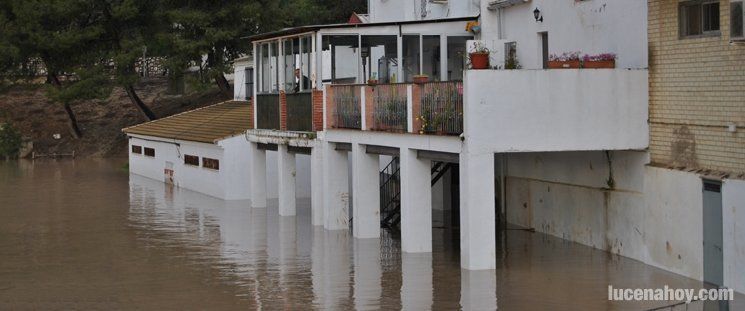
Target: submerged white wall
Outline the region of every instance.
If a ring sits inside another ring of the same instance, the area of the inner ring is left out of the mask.
[[[238,135],[221,141],[216,145],[184,141],[166,142],[156,137],[132,137],[129,142],[129,165],[131,173],[146,177],[163,182],[166,162],[173,162],[175,184],[179,187],[227,200],[245,200],[250,199],[249,166],[248,152],[249,144],[243,135]],[[310,157],[306,155],[296,155],[296,198],[310,198],[311,189],[310,174]],[[277,153],[270,150],[267,154],[267,198],[274,199],[278,198],[277,161]],[[183,164],[183,154],[212,158],[220,160],[220,167],[219,171]],[[156,156],[153,158],[130,153],[132,144],[156,149]]]
[[[703,202],[701,177],[694,173],[647,166],[648,156],[646,152],[618,151],[611,153],[614,187],[611,191],[607,182],[610,174],[608,159],[603,151],[507,154],[507,218],[508,222],[638,260],[651,265],[699,280],[703,280]],[[745,242],[740,238],[745,230],[742,224],[745,220],[742,210],[745,206],[745,181],[725,180],[722,189],[723,200],[725,285],[741,292],[745,292],[745,279],[738,272],[745,270]]]
[[[617,53],[617,68],[648,68],[647,33],[647,0],[600,0],[586,1],[564,0],[537,0],[503,9],[501,13],[502,21],[499,20],[500,12],[487,10],[489,1],[481,1],[481,17],[482,31],[480,39],[492,44],[500,39],[517,42],[517,57],[524,69],[542,69],[542,47],[539,32],[548,32],[549,44],[549,53],[558,54],[576,51],[586,54]],[[544,18],[543,22],[536,22],[533,12],[537,7]]]

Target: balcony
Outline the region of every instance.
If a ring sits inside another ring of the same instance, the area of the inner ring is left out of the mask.
[[[563,69],[559,70],[468,70],[465,75],[465,137],[468,148],[488,152],[522,152],[608,150],[640,150],[648,147],[648,74],[646,69]]]
[[[444,136],[461,134],[463,130],[463,82],[430,82],[421,84],[344,85],[332,85],[327,88],[327,111],[328,115],[327,128],[338,129],[353,129],[369,131],[400,133],[412,133]]]

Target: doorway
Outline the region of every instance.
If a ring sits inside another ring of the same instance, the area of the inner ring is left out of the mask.
[[[544,69],[548,69],[549,55],[548,36],[548,32],[540,32],[539,34],[541,46],[542,68]]]
[[[713,285],[719,286],[723,286],[723,235],[721,182],[708,180],[703,180],[703,221],[704,281]]]

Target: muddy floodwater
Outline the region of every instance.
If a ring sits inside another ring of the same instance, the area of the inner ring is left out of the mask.
[[[309,200],[299,200],[298,217],[279,217],[276,208],[251,209],[246,202],[226,202],[193,192],[170,188],[160,182],[130,175],[124,168],[124,160],[49,160],[42,161],[0,162],[0,310],[51,309],[176,309],[225,310],[232,309],[301,310],[401,309],[558,310],[646,309],[667,305],[674,302],[608,302],[608,285],[620,288],[654,288],[666,285],[679,288],[701,288],[700,283],[641,263],[549,236],[518,230],[500,231],[497,244],[497,270],[471,272],[460,269],[457,230],[433,228],[433,252],[429,254],[401,254],[399,237],[386,232],[380,240],[354,240],[348,231],[327,231],[310,225]]]

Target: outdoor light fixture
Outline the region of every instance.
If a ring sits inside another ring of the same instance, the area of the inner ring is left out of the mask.
[[[537,22],[543,22],[543,17],[540,10],[536,7],[534,11],[533,10],[534,17],[536,21]]]

